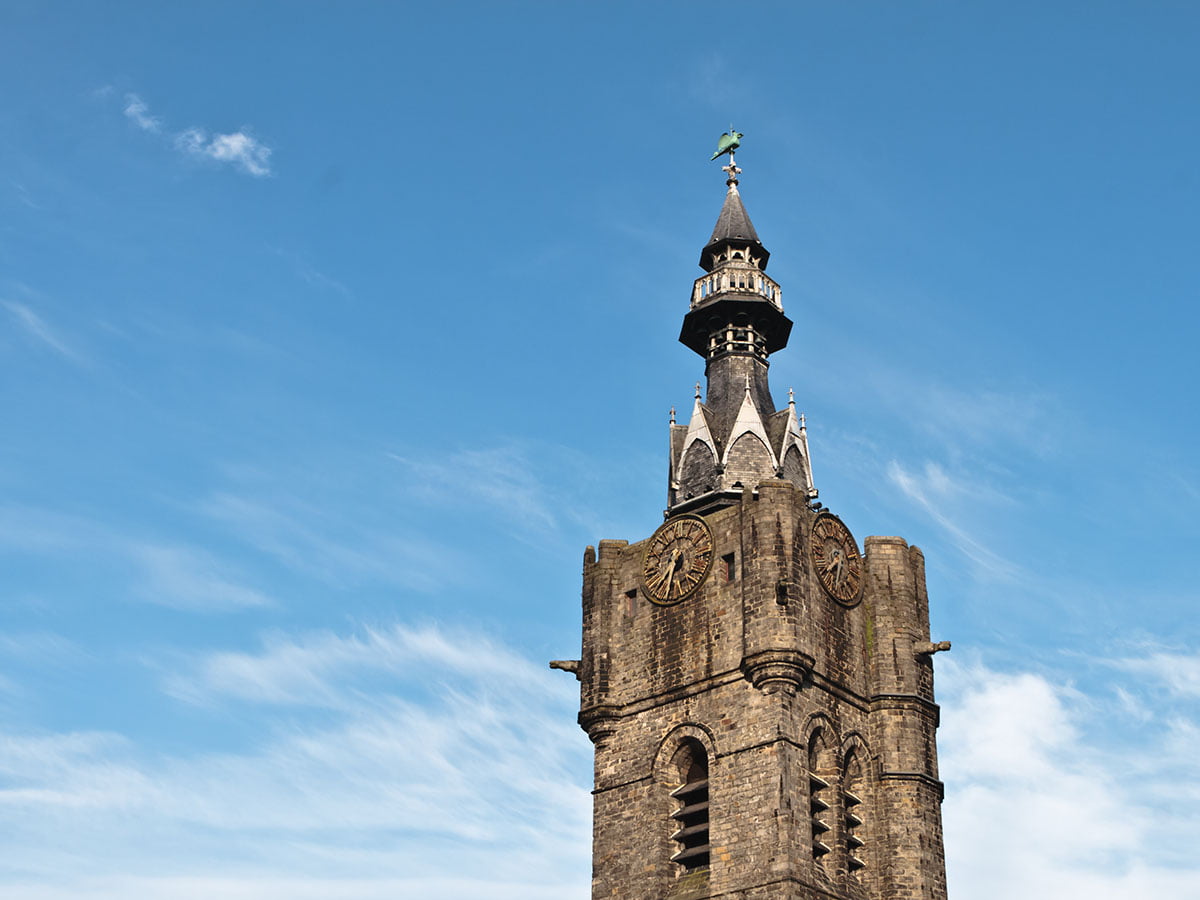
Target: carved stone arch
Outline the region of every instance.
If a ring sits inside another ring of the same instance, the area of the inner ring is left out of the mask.
[[[836,869],[837,823],[836,818],[839,805],[837,801],[840,742],[833,722],[823,713],[814,713],[809,717],[802,732],[804,736],[804,749],[812,856],[814,871],[823,877],[831,877]]]
[[[685,491],[690,490],[698,495],[716,488],[716,477],[717,455],[711,444],[700,438],[695,438],[686,447],[681,457],[676,479]]]
[[[678,773],[673,770],[673,761],[681,745],[688,740],[697,741],[704,749],[711,767],[717,760],[716,742],[712,731],[704,726],[694,723],[685,723],[676,726],[667,733],[660,743],[652,764],[652,776],[657,783],[665,786],[678,784]]]
[[[851,752],[855,753],[862,764],[864,777],[873,783],[878,780],[877,762],[870,750],[869,746],[864,737],[857,731],[851,731],[841,740],[839,758],[844,761]]]
[[[702,726],[688,723],[673,728],[660,744],[654,763],[654,778],[660,786],[664,806],[663,837],[669,836],[671,848],[670,861],[678,865],[682,876],[706,882],[711,861],[710,828],[710,787],[711,767],[716,758],[715,745],[712,733]]]
[[[725,455],[726,472],[769,476],[775,472],[775,463],[773,454],[769,446],[762,436],[753,431],[744,431],[730,443]]]
[[[870,880],[875,846],[878,839],[874,797],[877,778],[867,744],[860,734],[853,732],[846,736],[840,749],[841,782],[840,787],[843,815],[843,837],[847,872],[860,883]]]
[[[784,477],[801,487],[808,487],[808,481],[804,457],[799,445],[793,442],[787,449],[783,456],[782,465]]]
[[[838,750],[842,743],[835,725],[831,719],[823,712],[814,712],[808,717],[801,731],[803,747],[809,748],[814,732],[821,732],[820,740],[823,746],[831,752]]]
[[[688,459],[690,453],[695,449],[703,448],[706,452],[702,457],[705,460],[711,460],[714,465],[717,457],[715,448],[710,441],[702,437],[694,437],[686,446],[680,458],[680,468],[682,469]]]

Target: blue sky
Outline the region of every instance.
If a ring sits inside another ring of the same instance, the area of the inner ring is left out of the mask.
[[[742,191],[797,327],[770,373],[777,400],[792,386],[806,415],[820,496],[858,535],[899,533],[926,550],[935,638],[955,642],[937,661],[950,891],[971,898],[1199,896],[1200,686],[1195,568],[1200,531],[1196,401],[1199,13],[1192,3],[521,4],[13,3],[0,10],[0,666],[0,896],[27,898],[586,898],[589,884],[590,745],[574,723],[574,682],[544,661],[577,654],[581,551],[599,539],[648,536],[664,506],[667,408],[687,408],[703,363],[674,340],[725,186],[708,154],[731,121],[744,133]]]

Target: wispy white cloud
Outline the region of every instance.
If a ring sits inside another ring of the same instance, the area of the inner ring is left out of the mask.
[[[1171,480],[1178,489],[1192,501],[1200,501],[1200,489],[1195,482],[1179,473],[1174,473]]]
[[[545,546],[548,540],[561,541],[570,528],[594,535],[632,533],[638,526],[628,505],[612,503],[611,485],[631,483],[630,471],[656,472],[658,459],[656,454],[629,454],[606,460],[554,444],[523,441],[510,441],[435,454],[392,453],[391,458],[405,470],[408,494],[429,504],[441,507],[456,503],[477,510],[482,508],[504,523],[512,535],[527,543]]]
[[[142,577],[138,590],[143,598],[158,604],[179,608],[199,610],[210,609],[230,609],[271,605],[271,601],[266,595],[235,580],[228,566],[207,551],[197,547],[179,544],[164,544],[133,540],[122,541],[122,548],[138,566]]]
[[[21,676],[31,666],[50,667],[60,670],[66,669],[83,660],[87,654],[76,643],[58,634],[47,632],[34,632],[14,630],[0,636],[0,693],[24,697],[31,696],[28,687]],[[9,677],[5,672],[12,673],[14,677]]]
[[[1090,438],[1092,433],[1060,396],[1040,385],[1016,385],[1005,391],[986,385],[949,381],[934,371],[922,371],[909,360],[904,366],[869,354],[851,357],[851,361],[835,370],[823,371],[804,366],[804,361],[781,360],[781,377],[807,384],[813,393],[853,393],[870,421],[895,421],[915,440],[931,441],[950,457],[969,456],[994,464],[1006,456],[1045,459]],[[860,345],[846,350],[855,354],[864,353]]]
[[[137,94],[129,93],[125,95],[126,104],[124,108],[124,114],[141,129],[148,132],[157,133],[161,131],[161,124],[159,120],[150,114],[148,106]]]
[[[103,522],[29,507],[0,507],[0,555],[17,553],[69,560],[76,569],[112,570],[114,562],[120,574],[115,582],[127,597],[175,608],[198,611],[221,611],[273,604],[272,598],[246,584],[237,569],[206,548],[181,541],[168,541],[126,533]]]
[[[10,179],[9,183],[20,202],[31,209],[41,209],[41,205],[34,200],[28,188],[22,183],[16,180]]]
[[[472,503],[482,503],[515,522],[523,532],[549,532],[557,526],[557,519],[552,509],[551,500],[522,448],[515,445],[458,451],[440,458],[420,458],[392,454],[392,458],[405,467],[415,476],[414,485],[425,498],[444,502],[450,486],[465,490]]]
[[[317,269],[296,254],[288,251],[276,248],[275,253],[289,261],[295,268],[296,274],[308,284],[331,290],[347,298],[352,296],[352,291],[345,284]]]
[[[93,900],[126,900],[132,896],[146,900],[211,900],[214,896],[227,900],[460,900],[465,897],[485,897],[489,900],[586,900],[588,890],[576,886],[532,881],[542,867],[540,861],[521,855],[531,865],[526,878],[484,878],[453,874],[458,868],[451,860],[446,874],[373,879],[359,874],[340,878],[302,877],[255,874],[222,877],[198,872],[193,875],[176,877],[132,875],[70,879],[66,884],[56,886],[21,884],[21,900],[77,900],[83,896]],[[377,860],[369,854],[363,854],[360,872],[377,864]],[[464,847],[463,855],[472,852]]]
[[[1016,565],[993,551],[982,541],[971,534],[968,528],[957,520],[952,511],[956,504],[965,499],[974,502],[1010,503],[1010,499],[987,486],[963,478],[951,476],[943,467],[934,462],[927,462],[921,471],[911,471],[893,459],[887,466],[887,478],[908,497],[916,502],[948,535],[961,552],[972,561],[979,570],[991,579],[1012,580],[1018,576],[1020,570]]]
[[[34,659],[59,663],[78,657],[83,651],[76,642],[62,635],[50,632],[8,632],[0,636],[0,658],[23,660]]]
[[[244,173],[257,177],[265,177],[272,174],[270,163],[272,149],[253,136],[245,129],[229,133],[210,133],[204,128],[193,126],[173,134],[170,139],[174,147],[185,155],[195,158],[230,164]],[[162,120],[151,114],[148,104],[136,93],[126,93],[123,114],[140,129],[153,134],[161,134],[164,130]]]
[[[1047,392],[1034,390],[1005,392],[985,389],[971,389],[939,383],[922,384],[908,394],[907,400],[913,425],[943,440],[950,440],[957,444],[968,443],[994,449],[1019,447],[1023,453],[1038,456],[1051,452],[1065,436],[1062,421],[1066,414],[1057,398]]]
[[[1148,678],[1165,687],[1174,695],[1181,698],[1200,699],[1200,654],[1190,654],[1162,651],[1155,651],[1144,657],[1134,657],[1115,660],[1112,664],[1118,668]]]
[[[297,497],[298,486],[274,484],[219,492],[199,504],[200,511],[216,520],[261,553],[267,554],[291,569],[334,585],[380,582],[425,592],[447,585],[470,568],[469,562],[459,550],[414,531],[403,521],[360,517],[355,503],[343,496],[333,500]]]
[[[226,134],[208,135],[203,129],[192,127],[178,134],[175,139],[175,147],[190,155],[232,164],[244,172],[257,177],[264,177],[271,174],[270,163],[271,149],[243,131]]]
[[[519,541],[542,552],[549,545],[568,547],[573,555],[584,538],[623,533],[620,527],[584,520],[585,510],[614,507],[628,512],[604,495],[606,487],[620,477],[592,459],[557,446],[538,443],[508,442],[465,450],[386,452],[327,451],[318,459],[227,467],[227,484],[201,500],[195,508],[269,561],[341,591],[370,585],[396,587],[424,594],[455,588],[479,589],[489,577],[480,550],[443,537],[443,532],[461,534],[464,523],[482,524],[490,542]]]
[[[977,663],[940,663],[939,682],[944,710],[940,737],[942,774],[947,783],[944,821],[951,892],[981,900],[1005,900],[1017,896],[1043,900],[1057,897],[1146,898],[1191,896],[1200,891],[1200,871],[1190,850],[1200,838],[1200,825],[1191,812],[1191,805],[1171,799],[1200,791],[1200,769],[1171,764],[1170,736],[1176,733],[1189,758],[1195,753],[1177,720],[1156,720],[1125,732],[1113,727],[1111,707],[1096,708],[1088,697],[1036,673],[999,673]]]
[[[257,747],[163,757],[112,733],[0,735],[0,805],[15,824],[7,845],[23,860],[19,870],[0,873],[0,890],[55,900],[72,896],[169,898],[192,896],[398,898],[402,899],[587,897],[590,747],[573,723],[574,685],[485,636],[433,626],[393,625],[344,633],[273,634],[257,650],[197,655],[163,678],[164,689],[206,714],[254,716],[271,737]],[[994,671],[977,662],[939,661],[942,774],[948,785],[944,816],[951,891],[980,900],[1087,896],[1113,900],[1192,896],[1200,885],[1200,872],[1190,851],[1200,837],[1192,809],[1200,791],[1194,748],[1200,729],[1191,718],[1161,716],[1108,742],[1097,740],[1097,728],[1112,737],[1111,710],[1039,673]]]
[[[203,694],[211,704],[255,704],[254,716],[273,737],[256,747],[175,757],[152,753],[117,735],[92,733],[0,736],[0,807],[16,826],[5,839],[8,850],[20,853],[21,867],[0,872],[0,893],[23,881],[21,896],[163,897],[199,896],[204,889],[232,897],[391,897],[454,900],[462,896],[583,898],[587,897],[590,799],[586,785],[590,746],[573,721],[574,684],[477,634],[395,626],[350,634],[275,635],[256,653],[219,653],[195,659],[188,674],[167,678],[167,690],[192,700]]]
[[[84,363],[84,358],[58,335],[39,315],[26,305],[8,300],[0,300],[0,304],[9,312],[12,318],[22,329],[26,335],[63,357],[77,364]]]
[[[277,635],[267,638],[260,653],[217,653],[205,656],[193,670],[168,677],[166,686],[171,695],[197,702],[210,702],[219,697],[273,704],[330,705],[339,697],[344,700],[347,673],[370,671],[400,675],[428,668],[460,677],[496,675],[511,684],[540,693],[552,688],[555,682],[548,682],[542,669],[483,636],[431,626],[413,627],[397,625],[387,628],[365,628],[358,634],[341,635],[326,631],[290,638]]]

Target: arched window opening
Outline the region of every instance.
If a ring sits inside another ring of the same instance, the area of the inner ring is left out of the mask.
[[[685,872],[707,869],[710,863],[708,755],[700,741],[688,738],[682,743],[672,760],[672,765],[682,785],[669,794],[681,805],[672,815],[678,827],[671,839],[680,845],[680,849],[671,857],[671,861],[680,864]]]
[[[848,753],[845,761],[842,796],[845,819],[845,830],[847,853],[847,868],[852,873],[856,873],[866,867],[863,850],[865,843],[862,836],[864,822],[860,815],[863,809],[861,795],[863,778],[862,767],[857,755],[853,750]]]
[[[817,729],[810,737],[808,751],[808,774],[810,797],[810,812],[812,851],[813,860],[823,864],[823,859],[832,849],[825,843],[824,838],[831,829],[827,821],[828,810],[830,809],[830,783],[818,774],[821,767],[821,733]]]

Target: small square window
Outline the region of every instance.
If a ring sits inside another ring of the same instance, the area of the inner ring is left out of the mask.
[[[721,570],[724,581],[728,583],[736,580],[735,554],[732,553],[722,556],[722,563]]]

